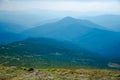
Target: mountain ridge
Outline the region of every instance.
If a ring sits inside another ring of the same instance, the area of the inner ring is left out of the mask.
[[[108,57],[107,55],[110,53],[111,56],[109,57],[116,57],[117,54],[117,56],[120,56],[119,53],[120,53],[119,49],[118,51],[117,49],[118,53],[116,53],[115,56],[114,55],[114,51],[116,50],[112,51],[108,51],[106,51],[110,49],[108,47],[108,43],[110,46],[119,47],[115,45],[113,45],[118,43],[120,39],[120,33],[118,32],[110,31],[105,29],[101,29],[97,27],[102,27],[87,20],[83,20],[75,19],[70,17],[66,17],[56,22],[47,24],[33,28],[22,33],[24,34],[31,37],[43,37],[56,39],[61,40],[70,41],[75,43],[79,45],[80,43],[80,46],[92,51],[94,52],[98,52],[102,55]],[[97,43],[95,44],[94,45],[94,40]],[[85,37],[88,36],[88,38]],[[92,50],[91,48],[92,46]],[[82,43],[82,46],[81,45]]]
[[[27,66],[43,68],[49,67],[58,68],[56,67],[67,68],[78,68],[84,66],[98,67],[100,68],[107,67],[108,60],[95,54],[80,48],[77,49],[75,45],[68,42],[67,43],[62,41],[62,42],[57,40],[46,38],[30,38],[25,40],[12,43],[7,45],[1,46],[0,47],[0,59],[1,59],[0,63],[4,65],[19,66]],[[104,60],[104,62],[100,61],[103,60]]]

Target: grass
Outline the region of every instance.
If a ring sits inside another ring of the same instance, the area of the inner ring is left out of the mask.
[[[55,68],[47,69],[32,69],[24,67],[20,67],[10,66],[11,67],[4,66],[0,66],[0,80],[120,80],[120,70],[115,70],[99,69],[53,69]]]

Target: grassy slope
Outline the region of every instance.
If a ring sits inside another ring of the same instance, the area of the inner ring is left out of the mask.
[[[0,66],[0,80],[120,80],[120,71],[118,70],[113,70],[97,69],[35,69],[32,71],[28,71],[28,68],[22,67],[16,67],[14,66],[10,67]]]

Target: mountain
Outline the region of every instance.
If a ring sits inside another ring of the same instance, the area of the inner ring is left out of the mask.
[[[120,33],[118,32],[109,31],[96,29],[97,30],[93,30],[85,35],[81,37],[80,35],[80,37],[73,40],[75,42],[77,43],[75,44],[79,44],[83,46],[79,46],[85,48],[89,50],[100,54],[106,57],[112,58],[113,57],[120,57],[120,45],[119,47],[120,39]]]
[[[17,25],[19,24],[14,24],[10,23],[0,22],[0,44],[4,44],[13,43],[11,42],[22,40],[26,38],[24,35],[20,34],[20,32],[24,31],[26,29],[25,26]]]
[[[27,38],[23,35],[15,33],[9,32],[0,32],[0,44],[6,44],[11,43],[15,41],[25,40],[23,39]]]
[[[89,20],[100,25],[105,27],[109,30],[120,32],[120,15],[100,15],[102,16],[89,17],[83,18]]]
[[[0,11],[0,22],[10,23],[13,24],[17,24],[28,27],[28,28],[32,28],[31,27],[43,24],[56,21],[56,19],[60,19],[51,13],[47,11],[48,12],[44,11]]]
[[[45,68],[47,67],[58,68],[56,67],[63,68],[72,68],[89,67],[96,67],[103,68],[108,67],[107,64],[108,64],[108,60],[103,58],[103,57],[98,56],[98,55],[81,48],[75,45],[70,42],[60,41],[54,39],[46,38],[30,38],[25,40],[12,43],[7,45],[1,46],[0,47],[0,64],[10,66],[21,66]]]
[[[24,31],[26,29],[25,26],[20,25],[16,24],[8,23],[4,22],[0,22],[0,32],[9,32],[18,33]]]
[[[117,44],[119,43],[120,39],[120,33],[118,32],[111,31],[104,29],[103,28],[103,27],[94,23],[87,20],[81,20],[70,17],[66,17],[54,23],[51,23],[40,26],[24,31],[23,34],[24,34],[31,37],[42,37],[51,38],[64,41],[70,41],[80,46],[93,52],[98,53],[103,56],[111,58],[112,57],[120,56],[120,50],[118,45]],[[115,53],[116,51],[117,49],[117,53]],[[99,28],[101,27],[101,29]]]
[[[97,27],[102,27],[98,25],[86,20],[83,20],[75,19],[71,17],[67,17],[63,18],[64,19],[58,21],[54,23],[51,23],[40,26],[33,28],[27,30],[22,33],[24,34],[31,37],[48,37],[57,39],[66,40],[71,40],[81,35],[81,36],[94,29],[94,27],[99,26]]]

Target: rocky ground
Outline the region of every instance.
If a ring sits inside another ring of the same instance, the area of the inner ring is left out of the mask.
[[[18,67],[12,66],[10,67],[0,66],[0,80],[120,80],[120,70],[115,70],[99,69],[36,69],[32,68]]]

